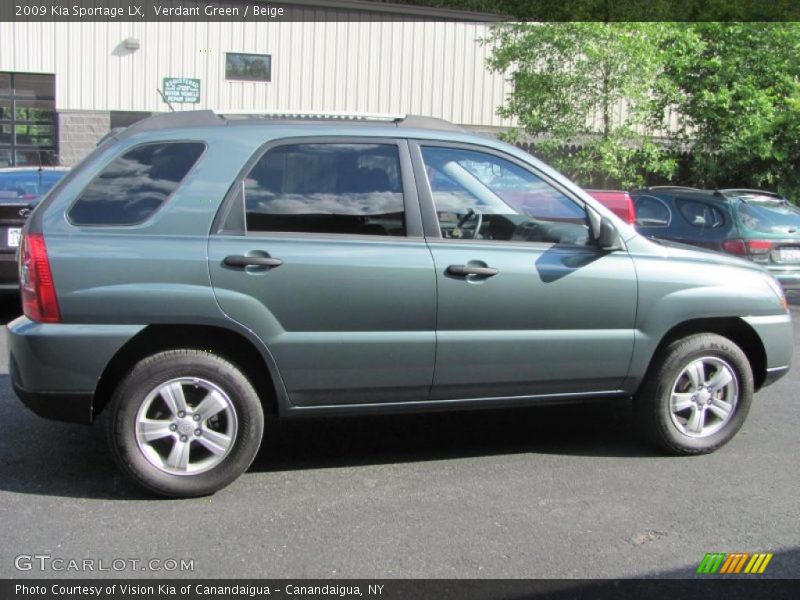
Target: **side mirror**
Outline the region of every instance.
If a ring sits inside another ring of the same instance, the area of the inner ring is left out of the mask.
[[[608,218],[602,216],[592,209],[587,207],[588,216],[590,228],[593,240],[598,248],[604,251],[610,252],[623,249],[623,247],[621,239],[616,229]]]

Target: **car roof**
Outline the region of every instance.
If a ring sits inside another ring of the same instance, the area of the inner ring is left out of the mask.
[[[237,126],[316,125],[355,127],[372,127],[376,126],[458,132],[466,133],[463,129],[443,119],[414,115],[395,114],[334,112],[328,113],[305,111],[264,111],[260,112],[240,111],[204,111],[187,111],[157,114],[137,122],[124,129],[110,132],[117,138],[130,136],[140,132],[156,130],[173,130]]]
[[[691,188],[675,187],[661,187],[657,188],[645,188],[634,191],[630,194],[639,196],[646,195],[654,196],[660,198],[671,198],[690,199],[715,203],[720,204],[728,204],[728,197],[715,190],[703,190]]]

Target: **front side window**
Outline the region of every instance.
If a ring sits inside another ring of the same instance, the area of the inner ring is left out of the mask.
[[[668,227],[671,221],[671,214],[669,209],[663,201],[654,197],[648,196],[640,196],[635,198],[635,224],[640,227]]]
[[[68,212],[68,218],[74,225],[105,225],[114,226],[135,225],[148,219],[165,203],[204,152],[205,144],[197,142],[168,142],[142,145],[134,148],[111,162],[86,188]]]
[[[334,143],[309,143],[279,146],[266,152],[247,175],[244,187],[247,232],[284,232],[392,236],[404,236],[406,232],[403,194],[398,147],[394,144]]]
[[[590,240],[585,209],[535,174],[508,160],[492,154],[470,150],[432,146],[421,149],[442,236],[447,239],[513,241],[587,245]]]

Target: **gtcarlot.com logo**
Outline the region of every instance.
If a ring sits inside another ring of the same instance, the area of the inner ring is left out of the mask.
[[[63,572],[122,572],[126,571],[167,572],[194,572],[194,559],[156,558],[141,559],[137,558],[110,558],[112,559],[54,557],[48,554],[23,554],[15,557],[14,565],[18,571]]]
[[[763,574],[771,560],[774,553],[707,553],[699,565],[696,572],[699,574]]]

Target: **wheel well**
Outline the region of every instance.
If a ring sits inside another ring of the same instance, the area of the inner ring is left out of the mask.
[[[758,335],[751,326],[739,318],[730,317],[728,318],[719,318],[697,319],[686,321],[674,327],[664,336],[654,354],[654,360],[666,346],[674,341],[690,335],[702,333],[714,333],[729,339],[741,348],[747,357],[753,373],[755,389],[758,390],[763,384],[766,377],[766,351]]]
[[[228,360],[237,365],[253,384],[266,413],[277,414],[277,403],[275,387],[262,355],[252,342],[242,335],[224,328],[211,326],[151,325],[132,338],[126,345],[121,348],[109,363],[101,376],[94,395],[93,414],[98,415],[108,403],[117,384],[136,363],[146,357],[161,351],[180,348],[192,348],[211,352]]]

